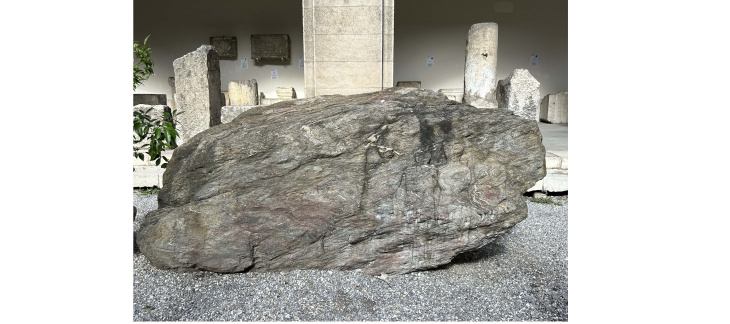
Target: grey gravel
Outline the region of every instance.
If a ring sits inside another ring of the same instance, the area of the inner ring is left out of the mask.
[[[568,321],[568,199],[567,195],[548,197],[563,206],[532,202],[527,196],[529,215],[527,219],[483,248],[457,257],[452,263],[439,269],[393,276],[368,276],[359,271],[317,270],[301,270],[277,273],[256,273],[222,274],[206,272],[180,273],[158,269],[152,266],[142,254],[134,253],[133,321]],[[133,230],[138,230],[140,222],[148,212],[157,209],[157,194],[146,195],[134,190],[134,205],[139,209]]]

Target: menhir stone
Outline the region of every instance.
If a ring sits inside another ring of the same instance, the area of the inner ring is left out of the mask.
[[[202,45],[196,50],[174,60],[173,65],[175,76],[175,93],[174,98],[177,110],[185,112],[178,117],[179,135],[178,144],[182,144],[200,132],[221,123],[221,108],[225,101],[221,91],[219,59],[212,45]]]
[[[158,197],[159,209],[148,214],[142,222],[137,239],[141,251],[154,266],[165,269],[212,271],[216,272],[279,271],[298,269],[363,269],[366,274],[396,274],[431,268],[448,263],[458,254],[480,248],[527,217],[527,206],[521,195],[545,175],[545,153],[537,123],[523,119],[504,109],[480,109],[458,103],[432,91],[409,88],[391,88],[382,91],[348,96],[325,96],[293,100],[247,110],[232,121],[206,130],[176,149],[168,165]]]

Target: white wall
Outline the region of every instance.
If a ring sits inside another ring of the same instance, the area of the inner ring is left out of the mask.
[[[435,90],[446,88],[463,88],[466,38],[472,24],[484,22],[497,22],[499,30],[497,80],[505,79],[516,68],[525,68],[541,83],[541,96],[568,89],[568,0],[518,0],[508,1],[474,0],[396,0],[395,13],[394,84],[399,81],[421,81],[423,88]],[[495,13],[494,2],[511,2],[514,10],[510,13]],[[434,68],[426,68],[426,55],[434,55]],[[530,66],[530,56],[538,53],[538,67]]]
[[[528,0],[496,1],[513,3],[512,13],[495,13],[494,0],[395,0],[394,84],[398,81],[421,81],[423,88],[435,90],[443,88],[463,88],[463,80],[466,37],[471,24],[483,22],[495,22],[499,24],[499,41],[497,71],[497,79],[505,79],[515,68],[526,68],[541,84],[541,96],[568,89],[568,0]],[[222,90],[227,91],[229,81],[256,79],[261,91],[269,98],[276,98],[275,87],[294,87],[299,98],[305,97],[303,69],[299,69],[298,58],[303,57],[302,0],[134,0],[134,40],[141,41],[149,34],[155,73],[136,93],[165,93],[169,98],[172,94],[166,78],[174,75],[172,65],[173,60],[195,50],[202,44],[209,44],[210,36],[236,36],[238,43],[238,60],[220,60]],[[257,66],[250,61],[248,70],[240,69],[240,57],[250,57],[250,34],[288,34],[291,39],[291,61],[285,65],[271,65]],[[435,56],[434,68],[426,68],[426,55]],[[270,68],[278,68],[279,79],[275,81],[270,79]],[[537,67],[530,66],[530,56],[538,53],[539,63]]]
[[[298,59],[303,56],[303,44],[301,0],[270,0],[262,1],[240,0],[134,0],[134,41],[142,41],[151,33],[147,46],[151,47],[155,74],[134,93],[153,93],[166,94],[171,99],[172,90],[167,81],[168,77],[174,76],[172,61],[196,49],[201,45],[210,44],[210,36],[233,36],[237,38],[238,52],[238,60],[220,60],[221,80],[222,91],[227,91],[229,82],[239,80],[257,79],[259,92],[264,92],[267,98],[276,98],[276,87],[294,87],[298,97],[304,97],[304,70],[299,68]],[[289,34],[291,42],[290,62],[279,64],[255,65],[251,58],[251,49],[250,38],[251,34]],[[249,57],[249,69],[242,69],[240,62],[241,57]],[[270,69],[278,69],[278,80],[271,80]]]

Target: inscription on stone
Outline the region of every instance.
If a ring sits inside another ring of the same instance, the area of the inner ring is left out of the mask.
[[[233,60],[237,59],[237,37],[229,37],[221,36],[219,37],[210,37],[210,45],[212,45],[218,54],[218,59]]]
[[[257,61],[264,60],[279,60],[283,62],[290,60],[290,50],[289,46],[290,42],[289,35],[285,34],[251,34],[251,54],[253,59]]]

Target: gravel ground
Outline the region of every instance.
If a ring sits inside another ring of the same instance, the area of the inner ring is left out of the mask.
[[[134,321],[568,321],[568,196],[552,196],[552,200],[563,204],[559,206],[528,201],[529,217],[510,231],[481,249],[459,256],[450,264],[439,269],[386,277],[366,275],[359,271],[314,270],[268,273],[219,274],[209,272],[179,273],[156,269],[139,253],[134,253]],[[134,190],[134,204],[138,209],[135,231],[146,213],[157,208],[157,195],[144,196]]]

